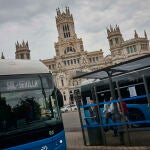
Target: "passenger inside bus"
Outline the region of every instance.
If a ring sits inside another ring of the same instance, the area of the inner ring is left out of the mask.
[[[91,106],[90,108],[89,106],[89,111],[91,119],[97,122],[99,122],[98,110],[98,106]],[[90,104],[94,104],[94,100],[90,100]]]
[[[122,118],[124,119],[123,117],[125,116],[125,121],[129,121],[129,112],[125,101],[121,101],[121,100],[120,96],[118,99],[120,102],[118,104],[118,109]]]

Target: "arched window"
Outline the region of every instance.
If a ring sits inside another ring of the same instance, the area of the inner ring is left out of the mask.
[[[64,91],[63,93],[64,101],[66,101],[66,95]]]
[[[110,43],[110,45],[113,45],[113,42],[111,38]]]
[[[65,31],[67,31],[67,26],[65,24]]]
[[[22,54],[24,53],[20,54],[20,59],[24,59],[24,54]]]
[[[67,28],[69,32],[69,25],[67,23]]]
[[[67,47],[64,52],[64,54],[65,54],[72,52],[70,53],[75,52],[77,51],[72,47]]]
[[[69,91],[70,94],[72,94],[72,91]]]
[[[64,95],[64,101],[66,101],[66,95]]]
[[[68,37],[70,37],[70,32],[68,32]]]
[[[66,33],[64,33],[64,38],[66,38]]]
[[[61,82],[62,86],[64,86],[64,82],[63,78],[61,78]]]
[[[69,38],[70,36],[69,25],[67,24],[65,24],[62,26],[63,30],[64,38]]]
[[[117,45],[118,43],[118,38],[115,38],[115,41]]]

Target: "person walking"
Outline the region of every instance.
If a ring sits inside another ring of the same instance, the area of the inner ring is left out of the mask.
[[[107,112],[108,110],[106,122],[108,124],[109,119],[111,119],[113,123],[116,123],[116,119],[115,112],[114,102],[112,102],[113,98],[111,96],[110,99],[110,104],[108,106]],[[113,136],[116,136],[114,137],[118,136],[118,130],[116,125],[114,125],[113,128],[113,132],[114,132]]]
[[[107,125],[109,121],[110,117],[111,119],[111,115],[110,108],[109,110],[110,104],[105,102],[107,101],[104,99],[104,110],[103,110],[105,121],[106,127],[105,125],[104,130],[106,133],[109,129],[109,127]]]
[[[98,106],[91,106],[90,108],[89,106],[89,111],[91,119],[97,122],[99,122],[98,108]],[[90,100],[90,104],[95,104],[94,101],[95,100]]]
[[[120,114],[122,117],[125,116],[125,121],[129,121],[129,112],[125,101],[122,101],[118,103],[118,109],[120,113]],[[119,102],[121,99],[122,98],[118,98]]]

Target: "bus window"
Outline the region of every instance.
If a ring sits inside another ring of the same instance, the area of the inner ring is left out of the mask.
[[[11,130],[13,128],[20,128],[24,127],[30,123],[30,127],[32,125],[31,123],[32,121],[34,125],[35,123],[35,121],[48,120],[56,120],[56,119],[53,114],[53,112],[54,110],[56,114],[58,114],[57,106],[55,98],[55,96],[52,97],[54,98],[50,100],[49,97],[51,94],[51,90],[47,89],[45,89],[45,93],[46,99],[45,98],[43,95],[43,91],[40,89],[34,89],[30,90],[20,90],[10,91],[1,92],[1,103],[4,103],[4,99],[5,101],[5,105],[1,105],[1,107],[6,107],[6,106],[10,108],[9,111],[11,118],[10,116],[9,121],[4,115],[6,114],[2,114],[4,112],[1,112],[1,117],[0,118],[4,123],[5,120],[5,126],[1,125],[1,129],[3,129],[7,126],[7,130]],[[50,107],[49,103],[52,103],[51,107]],[[18,81],[16,82],[19,82],[19,80],[17,79]],[[3,108],[4,110],[7,108]],[[57,118],[58,120],[58,115]]]

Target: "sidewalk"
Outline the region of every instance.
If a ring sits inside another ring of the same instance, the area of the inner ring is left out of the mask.
[[[74,130],[71,131],[67,130],[66,133],[67,149],[68,150],[150,150],[150,147],[138,146],[134,147],[136,146],[132,147],[122,146],[85,146],[83,140],[82,132],[80,130],[76,131],[78,130],[74,131],[76,130],[72,131]]]
[[[67,150],[150,150],[150,147],[142,146],[109,146],[85,146],[84,144],[83,137],[80,125],[79,117],[77,112],[71,112],[69,113],[64,113],[63,116],[64,125],[66,136],[67,146]],[[140,138],[139,139],[138,141],[140,145],[140,142],[142,138],[142,137],[146,136],[145,132],[144,134],[133,134],[132,137]],[[112,141],[112,137],[108,135],[106,136],[110,138],[107,139],[107,143],[108,141],[110,142]],[[148,144],[149,142],[149,137],[150,136],[146,137]],[[109,134],[109,132],[105,133],[108,134]],[[149,133],[148,134],[149,136]]]

